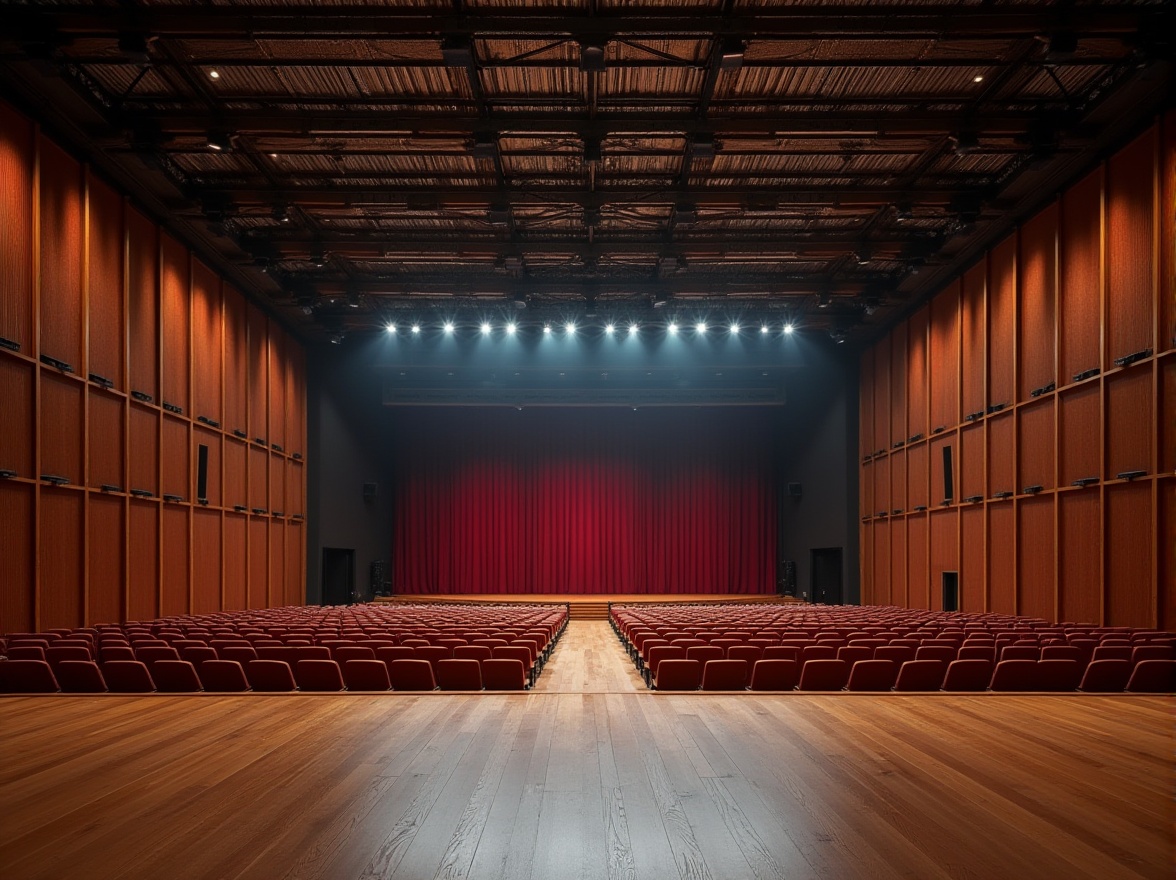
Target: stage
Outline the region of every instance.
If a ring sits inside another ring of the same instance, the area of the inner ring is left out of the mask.
[[[573,619],[607,619],[608,607],[613,604],[688,604],[711,603],[803,603],[802,599],[774,594],[404,594],[375,598],[377,603],[531,604],[566,604],[569,608],[569,616]]]

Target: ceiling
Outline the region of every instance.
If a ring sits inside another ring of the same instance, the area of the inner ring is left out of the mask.
[[[204,3],[113,1],[109,3],[35,3],[3,9],[0,72],[5,91],[132,192],[237,283],[309,337],[342,338],[412,314],[414,320],[569,314],[776,318],[857,342],[869,338],[947,281],[1020,218],[1144,123],[1170,97],[1171,7],[1160,3],[816,3],[755,0],[532,0],[403,0],[362,6],[277,0]]]

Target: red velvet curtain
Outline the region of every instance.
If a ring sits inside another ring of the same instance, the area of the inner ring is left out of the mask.
[[[394,590],[399,593],[761,593],[775,590],[776,486],[771,445],[775,411],[737,408],[510,410],[465,408],[461,409],[400,411],[396,449],[396,519],[394,541]]]

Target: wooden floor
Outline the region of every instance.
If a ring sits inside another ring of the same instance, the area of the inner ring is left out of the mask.
[[[578,622],[572,625],[534,692],[509,695],[362,695],[11,697],[0,699],[0,878],[407,878],[651,878],[815,878],[879,880],[954,878],[1106,880],[1171,876],[1172,705],[1163,697],[872,695],[670,695],[641,691],[606,624]]]

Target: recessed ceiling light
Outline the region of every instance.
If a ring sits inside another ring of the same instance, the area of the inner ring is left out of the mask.
[[[978,83],[982,82],[984,79],[984,77],[981,73],[973,77],[973,82]]]
[[[740,326],[738,322],[734,322],[730,324],[729,331],[731,335],[737,335],[740,331]]]
[[[397,331],[397,325],[393,322],[391,322],[386,325],[386,331],[390,334],[395,334]]]
[[[413,324],[411,328],[411,332],[415,335],[419,335],[421,331],[421,328],[419,324]]]
[[[783,332],[787,335],[793,334],[794,328],[793,323],[786,323],[783,328]]]
[[[508,335],[514,335],[517,329],[517,325],[512,322],[506,324],[505,330]]]
[[[209,77],[215,80],[220,78],[220,74],[218,70],[212,68],[209,72]]]
[[[443,324],[443,329],[445,333],[450,334],[454,332],[455,327],[454,322],[448,321]]]
[[[552,329],[550,325],[544,325],[543,330],[544,335],[551,335]]]
[[[765,335],[769,333],[769,328],[767,324],[762,324],[760,329],[761,335]]]
[[[567,322],[565,325],[565,330],[568,335],[573,335],[576,330],[576,326],[574,322]]]
[[[605,331],[607,335],[613,335],[615,331],[615,324],[610,323],[605,326]]]
[[[678,331],[678,326],[676,322],[672,322],[668,325],[667,330],[670,335],[676,335]]]
[[[481,332],[483,336],[491,334],[491,324],[487,322],[483,322],[480,327]]]
[[[695,328],[697,333],[701,335],[706,333],[708,328],[706,322],[698,322]]]
[[[636,335],[639,331],[639,325],[636,323],[631,323],[628,328],[629,335]]]

